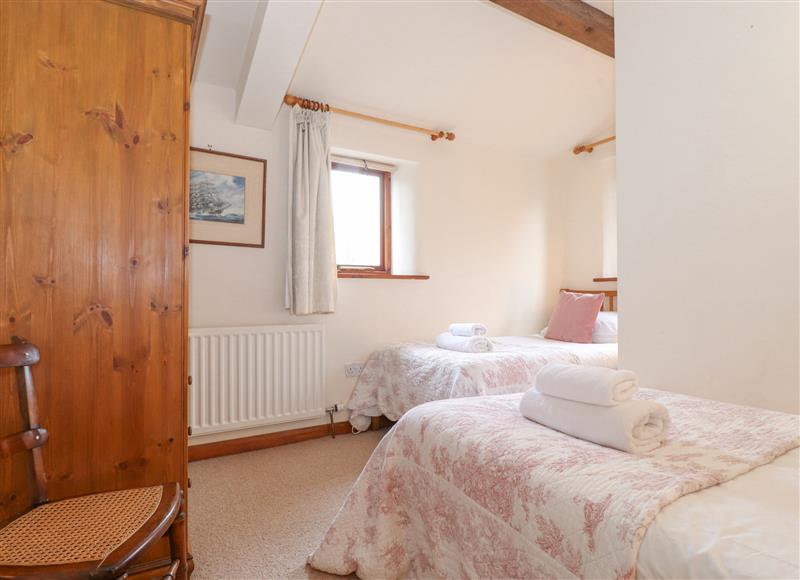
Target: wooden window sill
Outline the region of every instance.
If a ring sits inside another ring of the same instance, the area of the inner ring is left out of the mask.
[[[593,279],[594,282],[618,282],[617,277],[598,277]]]
[[[427,275],[415,275],[393,274],[382,272],[364,272],[338,271],[338,278],[346,279],[350,278],[369,279],[386,279],[409,280],[427,280],[431,277]]]

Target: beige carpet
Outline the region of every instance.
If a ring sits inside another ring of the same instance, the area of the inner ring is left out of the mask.
[[[252,452],[191,463],[188,470],[191,478],[189,527],[191,550],[196,564],[193,576],[196,580],[226,578],[341,578],[317,572],[305,565],[306,556],[315,549],[342,503],[345,496],[385,431],[378,431],[352,435],[342,435]]]

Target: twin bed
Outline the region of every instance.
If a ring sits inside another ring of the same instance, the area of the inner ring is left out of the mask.
[[[492,338],[494,349],[491,353],[464,353],[445,350],[428,343],[407,343],[395,345],[375,352],[368,359],[347,405],[350,414],[350,421],[356,431],[362,431],[370,427],[371,417],[384,416],[394,422],[411,408],[430,401],[484,395],[493,395],[523,392],[529,388],[538,370],[548,363],[557,362],[617,368],[617,343],[575,343],[550,340],[540,334],[528,336],[508,336]],[[616,312],[616,291],[607,291],[604,311]],[[599,293],[595,291],[568,290],[572,292]]]
[[[521,417],[518,403],[540,368],[549,361],[616,367],[616,344],[571,344],[536,336],[495,338],[495,353],[473,355],[443,351],[429,345],[400,345],[376,353],[367,364],[350,404],[356,429],[377,414],[399,420],[379,444],[316,551],[308,559],[313,568],[336,574],[357,573],[360,578],[436,577],[507,578],[799,578],[798,479],[800,420],[795,416],[642,388],[635,398],[655,400],[668,407],[672,421],[666,445],[646,455],[632,455],[566,435]]]
[[[335,574],[357,573],[360,578],[637,578],[798,578],[798,417],[645,389],[638,396],[657,400],[669,408],[673,423],[667,444],[649,455],[636,456],[574,438],[522,418],[518,409],[520,394],[456,399],[428,403],[408,411],[383,438],[309,562],[315,568]]]
[[[375,352],[367,361],[348,404],[351,425],[360,432],[370,426],[370,417],[383,415],[394,422],[414,406],[431,401],[472,396],[516,393],[529,389],[539,369],[549,362],[559,362],[617,368],[617,344],[569,343],[546,339],[540,335],[499,337],[493,339],[495,351],[488,353],[464,353],[445,350],[426,343],[412,343],[400,344]]]

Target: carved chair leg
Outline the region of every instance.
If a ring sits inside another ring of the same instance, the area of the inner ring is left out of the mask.
[[[176,580],[186,580],[188,576],[187,549],[185,523],[185,513],[182,506],[181,511],[172,525],[169,530],[169,538],[171,557],[173,561],[178,560],[179,564],[175,576]]]

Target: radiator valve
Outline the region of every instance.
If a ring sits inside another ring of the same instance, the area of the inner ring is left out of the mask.
[[[334,403],[333,405],[325,409],[325,411],[328,415],[330,420],[330,434],[332,438],[336,438],[335,437],[334,414],[344,410],[344,407],[338,403]]]

